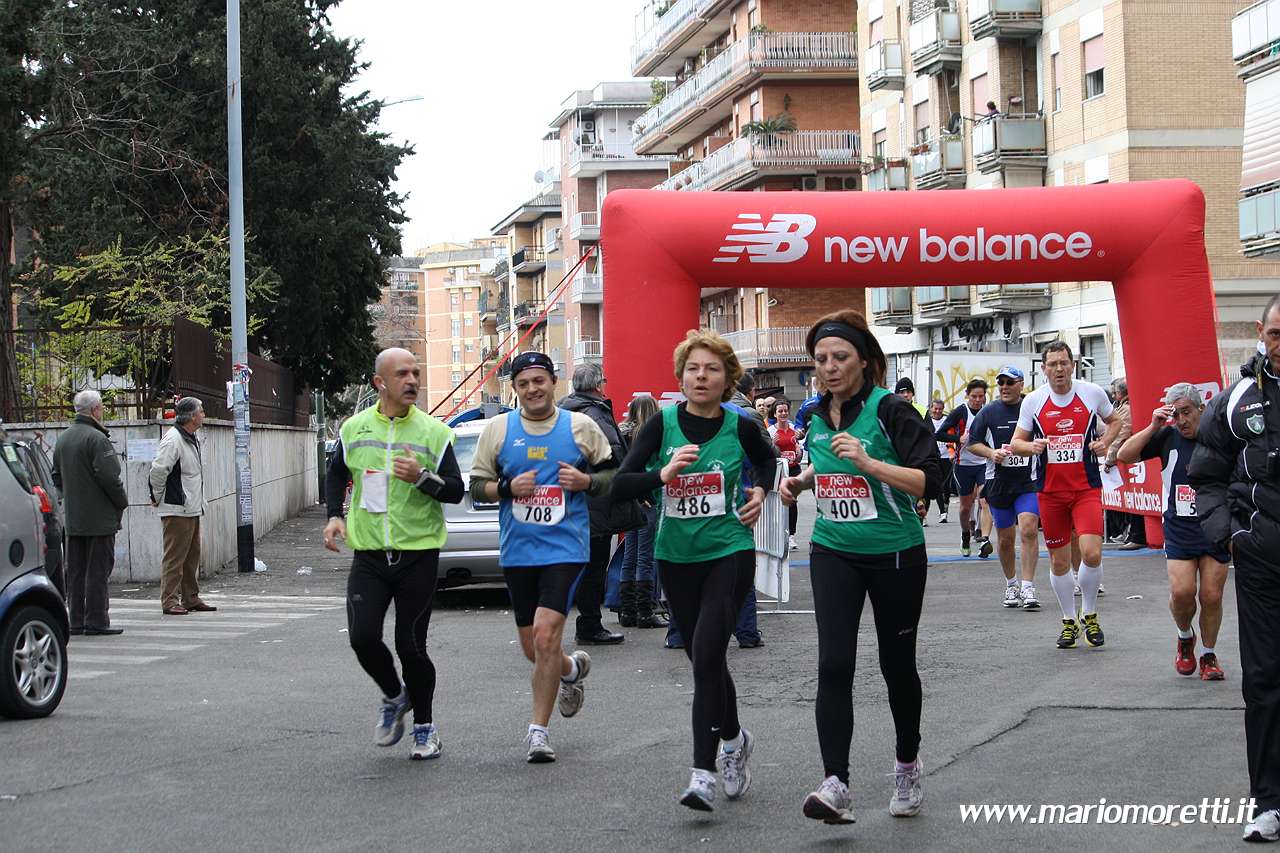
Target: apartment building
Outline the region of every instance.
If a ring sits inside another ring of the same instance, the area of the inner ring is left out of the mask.
[[[1249,5],[1238,13],[1232,21],[1232,55],[1245,89],[1243,162],[1240,189],[1243,197],[1238,202],[1241,246],[1245,256],[1280,255],[1280,147],[1275,146],[1280,133],[1280,0],[1263,0]]]
[[[632,144],[634,122],[648,108],[654,92],[649,81],[602,82],[592,89],[576,91],[565,99],[551,125],[560,145],[561,205],[565,226],[561,234],[562,273],[567,274],[583,256],[589,256],[572,280],[565,308],[566,346],[566,374],[571,375],[576,364],[602,361],[604,336],[602,304],[605,285],[603,259],[600,250],[600,212],[606,194],[617,189],[648,189],[668,177],[669,154],[637,154]]]
[[[1130,0],[867,0],[858,6],[858,49],[862,57],[861,134],[870,141],[867,191],[944,191],[951,188],[1051,186],[1187,177],[1203,188],[1207,203],[1206,243],[1218,304],[1220,349],[1228,372],[1254,347],[1253,318],[1265,295],[1280,288],[1280,264],[1241,257],[1236,229],[1244,92],[1224,60],[1239,0],[1179,3]],[[891,374],[910,375],[922,394],[932,385],[928,353],[939,350],[1032,353],[1057,336],[1068,340],[1082,357],[1084,377],[1104,384],[1124,369],[1112,287],[1106,282],[1049,282],[1027,285],[940,286],[923,281],[914,289],[873,289],[867,296],[877,335],[891,359]]]
[[[420,363],[425,364],[427,360],[425,315],[423,311],[426,283],[426,272],[421,266],[423,258],[416,256],[397,256],[389,259],[385,282],[378,303],[370,307],[370,315],[374,322],[374,338],[378,348],[399,347],[414,353]]]
[[[538,188],[533,196],[510,212],[491,228],[491,234],[505,241],[508,254],[508,264],[495,270],[495,284],[499,294],[498,305],[488,305],[495,336],[504,351],[517,347],[519,351],[537,350],[549,355],[556,367],[558,380],[557,393],[563,396],[570,388],[567,375],[566,295],[558,292],[557,287],[563,276],[561,187],[558,170],[553,168],[537,172]],[[498,373],[498,398],[509,404],[514,398],[510,380],[510,363],[509,359]],[[558,143],[558,134],[550,132],[543,141]]]
[[[653,105],[635,120],[633,145],[636,153],[671,155],[670,176],[656,188],[675,191],[756,190],[812,192],[855,191],[862,187],[861,105],[856,2],[846,0],[663,0],[645,6],[638,19],[638,37],[632,49],[632,73],[655,77]],[[855,289],[790,289],[745,287],[704,290],[702,305],[703,323],[726,334],[763,389],[802,396],[810,375],[803,345],[804,332],[817,316],[839,307],[864,308],[863,293]]]

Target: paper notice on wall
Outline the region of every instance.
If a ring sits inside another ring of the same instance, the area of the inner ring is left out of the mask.
[[[127,462],[151,463],[156,457],[159,443],[159,439],[130,439],[127,443]]]

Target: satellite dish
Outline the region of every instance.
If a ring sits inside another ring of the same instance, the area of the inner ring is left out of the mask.
[[[951,114],[947,126],[948,133],[953,134],[961,133],[962,117],[958,111]]]
[[[537,184],[541,184],[545,182],[546,176],[543,170],[537,170],[534,175],[534,179]]]

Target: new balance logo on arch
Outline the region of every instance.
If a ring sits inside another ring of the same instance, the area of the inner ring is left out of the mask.
[[[801,213],[785,213],[773,214],[767,223],[762,221],[762,215],[757,213],[744,213],[738,215],[738,221],[732,226],[733,232],[727,235],[715,262],[735,263],[745,255],[750,263],[786,263],[796,261],[804,257],[809,247],[806,237],[816,228],[817,222],[814,216]]]

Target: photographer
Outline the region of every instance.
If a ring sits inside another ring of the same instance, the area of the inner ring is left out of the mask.
[[[1204,535],[1216,550],[1230,550],[1235,569],[1247,754],[1252,796],[1256,799],[1257,813],[1244,830],[1245,841],[1280,841],[1280,568],[1274,558],[1280,546],[1280,395],[1280,297],[1272,297],[1257,325],[1260,342],[1258,355],[1241,368],[1242,379],[1210,401],[1202,419],[1187,476],[1196,493],[1196,510]]]

